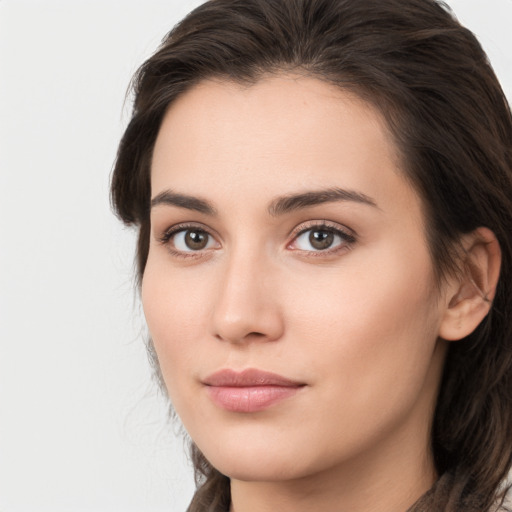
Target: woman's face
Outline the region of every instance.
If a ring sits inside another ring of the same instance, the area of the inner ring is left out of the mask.
[[[205,81],[180,97],[167,112],[155,144],[152,166],[151,242],[142,287],[144,311],[172,403],[193,440],[216,468],[237,480],[291,480],[332,471],[371,470],[375,465],[428,460],[429,428],[444,355],[438,333],[447,301],[437,288],[427,246],[420,199],[402,175],[400,161],[380,113],[354,96],[313,78],[274,75],[246,88],[230,82]]]

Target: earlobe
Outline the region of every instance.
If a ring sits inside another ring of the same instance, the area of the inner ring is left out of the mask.
[[[440,325],[439,335],[442,339],[453,341],[462,339],[472,333],[488,313],[495,295],[501,266],[501,252],[499,244],[493,232],[487,228],[481,227],[464,237],[462,243],[464,250],[463,260],[461,264],[462,272],[454,278],[452,284],[448,287],[449,293],[446,303],[446,309]]]

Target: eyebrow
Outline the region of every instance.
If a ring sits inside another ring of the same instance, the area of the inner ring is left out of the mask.
[[[151,200],[151,208],[160,205],[166,205],[175,206],[213,216],[217,215],[216,209],[207,201],[196,197],[174,192],[170,190],[165,190]]]
[[[337,188],[327,189],[287,195],[274,199],[270,204],[268,208],[269,215],[278,216],[294,211],[326,203],[342,201],[350,201],[378,208],[374,200],[368,196],[359,192]],[[151,201],[151,208],[161,205],[169,205],[199,212],[207,215],[216,216],[218,211],[206,200],[184,194],[174,192],[170,190],[166,190],[154,197]]]
[[[367,205],[378,208],[376,202],[368,196],[362,193],[351,190],[347,190],[339,188],[331,188],[327,189],[289,195],[275,199],[270,205],[268,209],[269,213],[273,216],[278,216],[289,212],[306,208],[326,203],[342,201],[349,201]]]

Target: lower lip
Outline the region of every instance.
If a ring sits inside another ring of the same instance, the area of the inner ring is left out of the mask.
[[[286,399],[296,394],[303,386],[271,386],[226,387],[220,386],[207,386],[207,392],[215,404],[228,411],[246,413],[261,411]]]

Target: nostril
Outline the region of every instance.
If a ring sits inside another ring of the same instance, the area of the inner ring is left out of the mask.
[[[234,343],[241,343],[271,341],[279,339],[282,335],[284,326],[280,308],[276,307],[275,300],[271,301],[251,294],[251,300],[246,300],[234,295],[225,294],[215,307],[211,318],[212,322],[211,329],[216,339]]]
[[[265,335],[265,334],[258,332],[251,332],[247,334],[247,337],[264,337]]]
[[[255,331],[251,331],[239,337],[234,335],[233,332],[230,337],[227,332],[225,335],[219,334],[215,335],[216,339],[223,341],[228,341],[234,343],[241,343],[253,340],[253,341],[258,340],[263,340],[269,337],[264,333]]]

